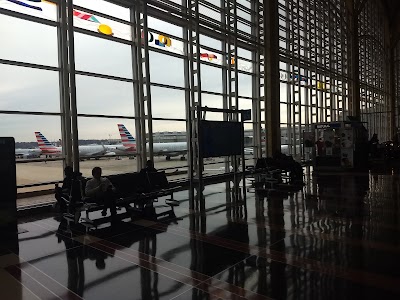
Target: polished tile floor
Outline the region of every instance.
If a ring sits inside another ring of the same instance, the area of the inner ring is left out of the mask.
[[[307,185],[298,192],[276,193],[267,198],[263,198],[250,189],[245,202],[235,197],[225,182],[205,187],[204,200],[197,197],[194,209],[189,209],[189,191],[182,191],[175,194],[181,204],[175,210],[178,220],[126,220],[111,227],[106,223],[88,234],[81,228],[70,230],[53,215],[33,216],[20,222],[17,247],[1,252],[0,261],[0,299],[113,299],[364,299],[400,299],[400,210],[399,205],[400,179],[398,173],[365,173],[307,176]],[[156,211],[167,210],[161,199]],[[205,213],[196,212],[196,207],[205,207]]]

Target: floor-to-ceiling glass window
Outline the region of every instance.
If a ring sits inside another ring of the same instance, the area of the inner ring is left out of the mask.
[[[380,141],[386,141],[391,138],[390,119],[389,86],[389,78],[388,47],[386,47],[387,41],[385,27],[384,9],[379,1],[371,0],[365,2],[358,19],[359,29],[359,50],[360,94],[360,107],[362,120],[367,123],[370,136],[376,132]]]
[[[20,195],[39,189],[52,188],[52,185],[35,186],[40,183],[49,183],[62,179],[63,154],[60,150],[61,126],[61,119],[62,109],[60,105],[60,92],[59,84],[61,68],[59,63],[58,48],[58,30],[57,4],[50,2],[30,3],[33,5],[23,6],[20,2],[0,1],[0,34],[2,41],[0,52],[0,136],[14,136],[16,143],[17,173],[18,191]],[[36,172],[45,165],[43,172]],[[45,162],[46,155],[49,161]]]
[[[145,141],[144,158],[150,158],[150,147],[153,151],[153,158],[158,169],[165,169],[172,180],[188,178],[187,129],[191,90],[195,89],[191,81],[192,71],[189,67],[193,51],[199,49],[201,84],[197,92],[201,93],[202,105],[217,108],[252,109],[251,119],[245,121],[245,145],[247,158],[251,164],[258,146],[254,134],[265,120],[261,111],[264,107],[262,82],[263,46],[259,27],[261,6],[252,1],[186,1],[155,1],[145,7],[145,1],[126,2],[125,6],[104,0],[94,1],[72,0],[72,8],[67,7],[70,2],[62,3],[55,1],[21,2],[2,0],[0,4],[0,33],[5,42],[0,49],[0,93],[1,135],[16,137],[17,176],[20,193],[37,189],[52,189],[53,183],[62,179],[62,170],[65,165],[78,161],[80,170],[84,176],[90,177],[93,166],[101,166],[105,175],[138,171],[138,142]],[[223,158],[210,161],[209,175],[225,171]],[[206,119],[225,120],[226,115],[210,113]],[[199,45],[193,44],[190,34],[199,35]],[[195,13],[186,10],[192,5],[198,7]],[[193,20],[198,20],[198,26],[194,29]],[[72,139],[76,131],[79,139]],[[74,153],[75,143],[78,151]],[[74,105],[76,99],[76,116]]]
[[[348,76],[347,53],[347,24],[345,18],[346,10],[345,1],[338,0],[330,1],[279,0],[279,26],[280,72],[279,76],[280,84],[281,136],[282,151],[289,153],[296,157],[302,157],[302,133],[310,129],[310,124],[318,122],[328,122],[344,119],[348,113],[347,88]]]
[[[73,6],[75,81],[79,147],[80,169],[84,176],[90,177],[92,168],[98,166],[102,167],[104,175],[132,172],[135,168],[134,152],[128,147],[129,141],[121,140],[121,135],[123,128],[132,133],[132,137],[135,137],[134,83],[133,76],[133,69],[136,62],[132,56],[132,25],[130,21],[130,9],[103,0],[95,1],[73,0]]]

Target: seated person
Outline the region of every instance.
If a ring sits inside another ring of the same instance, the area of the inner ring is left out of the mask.
[[[106,178],[101,176],[102,174],[102,169],[99,167],[94,167],[92,171],[93,178],[89,180],[86,184],[85,191],[86,196],[90,198],[95,202],[100,205],[104,205],[104,210],[103,208],[102,214],[104,217],[107,213],[107,209],[110,208],[111,215],[113,216],[116,214],[115,195],[115,189],[110,180]]]
[[[302,182],[303,180],[303,170],[301,164],[295,161],[292,156],[290,156],[283,154],[278,151],[274,155],[274,159],[277,166],[281,169],[289,172],[290,181],[293,183],[294,182]]]
[[[73,176],[71,189],[70,194],[70,203],[69,212],[72,213],[76,210],[75,209],[77,202],[81,202],[84,196],[84,192],[82,186],[84,182],[84,178],[82,177],[82,173],[75,171],[77,172],[73,172]]]
[[[64,170],[64,174],[65,176],[63,180],[62,185],[63,186],[59,187],[58,182],[55,186],[55,196],[56,200],[61,212],[65,212],[67,209],[67,203],[62,199],[64,198],[68,200],[69,198],[72,186],[73,178],[74,178],[73,174],[73,168],[70,166],[66,166]]]
[[[145,168],[141,169],[140,174],[141,175],[140,180],[141,191],[144,192],[152,192],[154,189],[152,183],[153,185],[153,175],[150,173],[156,173],[157,171],[158,170],[154,168],[154,162],[151,160],[147,160]]]
[[[144,167],[140,172],[142,173],[157,172],[157,169],[154,168],[154,162],[152,160],[148,160],[146,163],[145,169]]]

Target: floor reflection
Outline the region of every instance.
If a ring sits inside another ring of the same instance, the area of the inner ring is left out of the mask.
[[[334,299],[397,299],[400,294],[400,266],[398,262],[400,225],[398,197],[400,186],[398,173],[379,172],[306,176],[307,184],[301,190],[287,190],[281,193],[248,193],[244,195],[243,190],[232,189],[232,182],[210,185],[201,193],[194,190],[190,199],[188,191],[177,195],[182,204],[176,211],[177,219],[128,220],[111,227],[106,225],[87,235],[84,229],[67,227],[65,223],[47,218],[20,224],[26,231],[18,235],[20,251],[8,249],[8,253],[18,254],[25,262],[4,269],[18,281],[29,287],[44,299],[51,294],[56,298],[113,299]]]

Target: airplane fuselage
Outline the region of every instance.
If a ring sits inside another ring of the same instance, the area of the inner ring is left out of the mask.
[[[40,149],[24,149],[16,148],[15,151],[15,157],[18,158],[39,158],[41,154],[42,153]]]
[[[80,146],[78,147],[79,151],[79,155],[82,157],[93,156],[97,156],[104,155],[106,152],[106,148],[101,145],[83,145],[85,146]],[[43,155],[56,156],[61,156],[62,154],[62,147],[54,147],[46,149],[42,149],[42,153]]]

